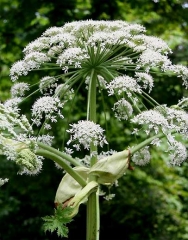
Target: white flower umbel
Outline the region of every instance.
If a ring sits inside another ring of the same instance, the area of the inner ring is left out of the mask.
[[[166,55],[162,55],[158,52],[154,51],[150,49],[147,49],[141,54],[137,61],[137,67],[138,69],[144,66],[147,72],[148,71],[154,67],[158,67],[162,69],[162,71],[164,71],[168,70],[172,63],[171,62]]]
[[[55,97],[46,96],[38,99],[34,104],[32,108],[32,111],[33,123],[39,126],[42,124],[42,120],[45,115],[45,119],[50,121],[51,122],[57,122],[57,116],[61,117],[59,118],[64,118],[62,114],[61,115],[61,110],[63,106],[63,104],[60,100],[59,98]],[[43,127],[48,129],[51,128],[49,124],[47,124],[43,126]]]
[[[10,107],[10,106],[7,107],[6,105],[0,104],[0,136],[9,138],[13,137],[15,140],[19,136],[18,132],[21,133],[31,134],[32,133],[32,129],[29,123],[29,122],[25,116],[26,115],[22,115],[20,116],[19,114],[15,109]]]
[[[69,140],[67,144],[69,144],[72,142],[78,142],[78,144],[74,144],[73,146],[77,149],[75,150],[80,150],[80,147],[83,146],[84,148],[89,150],[92,143],[93,144],[96,146],[104,147],[103,146],[104,144],[108,144],[103,134],[104,130],[99,126],[101,125],[95,124],[95,123],[91,121],[86,121],[82,120],[75,124],[70,124],[71,127],[72,128],[66,131],[71,134],[70,140]]]
[[[60,54],[57,60],[57,64],[61,66],[65,65],[65,64],[69,65],[73,65],[74,63],[74,67],[77,68],[81,68],[81,61],[84,59],[88,59],[89,57],[83,49],[79,48],[70,48],[66,49],[62,54]]]
[[[24,93],[29,90],[29,84],[22,82],[18,82],[20,83],[15,83],[11,88],[11,94],[13,98],[16,97],[22,97],[26,94]]]
[[[29,74],[28,73],[28,69],[26,63],[23,61],[17,61],[17,62],[13,64],[10,70],[10,76],[12,80],[12,81],[16,81],[19,77],[20,76]]]
[[[165,108],[166,112],[166,117],[168,120],[169,124],[169,126],[170,124],[172,129],[176,129],[176,131],[181,133],[182,134],[186,137],[188,138],[188,113],[180,109],[168,108],[167,107]]]
[[[9,99],[5,101],[4,106],[7,108],[9,108],[15,111],[15,112],[19,112],[20,109],[18,105],[22,102],[23,99],[20,97],[16,97]]]
[[[145,147],[133,154],[133,155],[131,159],[136,165],[143,166],[149,163],[151,158],[151,157],[150,153],[148,149],[149,147],[147,146]]]
[[[169,124],[168,123],[167,119],[160,113],[155,110],[147,110],[149,111],[144,111],[141,113],[137,115],[132,119],[130,120],[134,123],[141,125],[145,125],[147,129],[146,132],[148,134],[150,134],[150,132],[152,129],[155,133],[156,134],[161,130],[165,131],[171,129]]]
[[[57,83],[55,83],[59,80],[57,78],[49,76],[47,76],[43,77],[40,81],[39,88],[41,92],[42,93],[46,94],[48,90],[51,95],[53,93],[53,89],[56,89],[57,85]]]
[[[183,79],[183,84],[186,88],[187,90],[188,86],[188,68],[182,65],[173,65],[171,68],[173,72],[174,72],[178,75],[177,76]]]
[[[138,82],[142,84],[142,88],[146,89],[149,88],[149,91],[150,93],[154,85],[154,81],[151,75],[143,72],[135,72],[135,76],[137,81]]]
[[[25,56],[24,61],[26,63],[28,70],[37,69],[41,66],[42,63],[49,62],[51,60],[47,55],[47,54],[40,52],[34,51],[30,53]]]
[[[132,95],[131,92],[136,92],[141,93],[141,89],[137,82],[134,78],[125,75],[123,76],[119,76],[115,78],[108,84],[106,88],[107,88],[109,95],[114,95],[116,92],[119,95],[126,92],[128,96],[130,96]]]
[[[126,89],[132,91],[135,85],[135,92],[140,92],[139,89],[140,80],[144,78],[146,80],[140,84],[145,89],[147,85],[150,91],[153,85],[150,77],[142,74],[149,72],[151,68],[156,67],[163,71],[170,71],[182,78],[186,87],[188,82],[186,82],[188,69],[183,66],[174,66],[168,58],[167,54],[172,52],[167,44],[161,39],[151,36],[145,35],[145,28],[138,24],[131,24],[124,21],[99,21],[90,20],[86,21],[79,21],[68,23],[61,27],[52,27],[48,29],[37,39],[26,46],[24,50],[24,58],[13,65],[10,70],[10,75],[13,81],[17,80],[22,75],[26,75],[31,71],[42,68],[59,69],[60,74],[66,79],[66,74],[72,75],[71,81],[75,82],[82,79],[83,76],[90,76],[91,69],[97,69],[98,78],[103,77],[108,83],[114,78],[126,73],[123,80],[127,77],[127,82],[131,83]],[[133,71],[141,71],[142,75],[137,74],[138,81],[136,86],[133,82],[132,74],[128,75]],[[109,94],[113,94],[114,90],[110,90],[109,84]]]
[[[145,46],[145,49],[149,49],[148,48],[154,51],[164,54],[172,53],[171,49],[169,48],[168,44],[161,39],[157,37],[153,36],[147,36],[143,34],[139,35],[133,36],[133,41],[136,45],[139,44],[142,46]]]
[[[115,114],[115,117],[119,120],[128,120],[132,114],[133,113],[133,109],[130,103],[123,98],[121,99],[117,102],[114,105],[113,110]]]
[[[171,165],[175,165],[179,166],[188,158],[187,151],[186,147],[180,142],[174,140],[173,143],[170,144],[168,151],[170,154],[170,163]]]
[[[56,35],[55,35],[50,38],[50,45],[54,45],[59,44],[60,47],[62,48],[66,48],[70,46],[73,46],[76,40],[76,38],[72,35],[68,33],[61,33]]]
[[[45,49],[48,49],[50,47],[49,40],[47,37],[41,37],[39,38],[34,41],[30,43],[24,48],[23,52],[26,54],[28,54],[32,52],[37,52],[41,51]]]
[[[13,161],[20,166],[21,170],[18,173],[35,174],[41,170],[42,166],[41,158],[35,155],[36,145],[36,139],[31,136],[33,132],[31,126],[28,121],[25,115],[19,115],[19,113],[14,111],[11,107],[8,107],[0,103],[0,151],[6,156],[8,160],[12,160]]]

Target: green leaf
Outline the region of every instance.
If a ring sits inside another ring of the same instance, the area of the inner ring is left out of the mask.
[[[67,226],[66,228],[66,224],[71,222],[72,220],[70,216],[72,212],[72,208],[71,207],[67,207],[63,209],[62,206],[57,206],[57,209],[55,209],[55,214],[50,216],[47,216],[42,218],[45,222],[43,225],[44,231],[50,231],[51,233],[55,231],[57,231],[57,235],[60,237],[68,237],[68,233],[69,231]]]

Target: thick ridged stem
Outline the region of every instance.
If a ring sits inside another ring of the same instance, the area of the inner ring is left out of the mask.
[[[87,207],[87,240],[99,240],[99,232],[100,222],[99,201],[99,197],[98,190],[91,193],[88,198]],[[87,118],[87,119],[96,123],[96,92],[97,76],[93,69],[91,76],[88,95]],[[93,166],[97,161],[96,153],[97,151],[97,146],[95,146],[92,142],[90,148],[91,156],[90,165]],[[89,181],[96,181],[96,177],[92,176],[90,176]]]

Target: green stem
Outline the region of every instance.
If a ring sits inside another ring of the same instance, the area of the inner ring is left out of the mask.
[[[135,146],[136,147],[131,148],[131,154],[133,154],[138,151],[142,148],[146,146],[151,143],[154,139],[158,138],[160,139],[165,137],[167,136],[163,133],[160,133],[154,136],[149,138]],[[176,132],[177,131],[173,130],[171,132],[172,134]]]
[[[98,191],[94,191],[89,195],[87,205],[87,240],[99,240],[99,231],[100,221],[99,202],[99,198]],[[97,75],[94,70],[91,73],[91,77],[90,81],[88,97],[87,115],[87,119],[91,121],[96,122],[96,93]],[[92,154],[93,152],[97,152],[97,147],[92,143],[90,147],[91,157],[90,166],[93,166],[97,161],[97,156]],[[90,176],[89,181],[89,182],[94,181],[96,181],[96,177],[94,176]]]
[[[99,197],[96,191],[94,192],[93,192],[89,195],[87,205],[87,240],[99,240],[99,231],[100,223],[99,206]]]
[[[69,155],[63,152],[61,152],[54,148],[50,146],[40,142],[37,142],[38,146],[42,149],[46,150],[55,154],[63,159],[67,160],[69,162],[75,166],[84,166],[79,162],[77,161]]]
[[[57,163],[69,174],[83,187],[86,186],[86,182],[77,172],[73,170],[71,166],[70,166],[65,162],[63,158],[62,158],[56,154],[50,151],[42,149],[38,149],[36,152],[36,154],[52,160]]]

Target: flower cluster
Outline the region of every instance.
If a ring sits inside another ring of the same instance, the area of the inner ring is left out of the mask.
[[[120,120],[127,120],[132,117],[133,113],[139,112],[139,114],[133,117],[131,122],[143,128],[148,137],[151,134],[155,135],[161,132],[165,135],[169,143],[169,151],[173,159],[179,159],[176,161],[172,160],[173,163],[180,163],[180,159],[185,159],[185,154],[179,154],[185,150],[172,136],[172,132],[178,133],[186,137],[188,132],[188,115],[183,110],[161,106],[142,112],[142,108],[146,109],[142,101],[143,98],[152,102],[146,91],[151,92],[154,85],[154,74],[156,70],[161,72],[175,75],[183,79],[183,85],[188,89],[188,68],[180,65],[173,65],[168,55],[172,51],[163,40],[153,36],[147,36],[145,28],[138,24],[130,24],[124,21],[99,21],[89,20],[87,21],[79,21],[68,23],[61,27],[52,27],[48,29],[37,39],[26,46],[23,52],[24,56],[22,60],[15,63],[10,70],[10,77],[14,83],[21,76],[26,75],[31,71],[45,68],[45,72],[52,69],[51,73],[41,78],[39,82],[39,90],[37,90],[42,96],[35,101],[31,109],[33,125],[40,126],[47,130],[52,128],[51,123],[57,122],[58,117],[63,118],[62,109],[65,103],[72,99],[75,90],[85,83],[86,88],[89,92],[88,96],[90,97],[92,91],[91,86],[95,85],[100,93],[103,88],[109,96],[113,96],[117,101],[112,108],[116,117]],[[79,150],[82,146],[86,149],[90,149],[91,145],[104,147],[102,146],[108,143],[103,135],[104,130],[97,124],[87,119],[74,124],[70,124],[71,128],[66,132],[70,133],[70,139],[67,144],[73,143],[74,149]],[[12,98],[6,102],[6,107],[13,108],[17,113],[19,110],[18,105],[29,89],[29,84],[16,82],[11,89]],[[132,155],[135,163],[140,159],[138,164],[142,164],[149,162],[149,151],[147,147]],[[150,143],[159,147],[160,139],[156,138]],[[92,110],[89,106],[91,99],[88,99],[87,113]],[[133,132],[138,134],[139,130],[136,127]],[[177,106],[182,107],[181,102]],[[57,73],[56,77],[51,75]],[[9,128],[8,124],[5,128]]]
[[[123,94],[121,93],[126,93],[127,97],[132,96],[131,92],[141,93],[141,89],[137,82],[134,78],[125,75],[123,76],[119,76],[113,79],[107,86],[107,88],[109,95],[114,95],[115,93],[119,95]]]
[[[181,165],[181,163],[187,159],[187,151],[185,146],[180,142],[176,140],[173,134],[180,134],[183,139],[188,139],[188,113],[180,109],[169,108],[165,106],[159,106],[152,110],[144,111],[131,119],[132,122],[142,126],[142,129],[145,129],[145,133],[148,135],[152,133],[157,134],[161,132],[166,136],[169,146],[167,151],[170,155],[170,163],[173,165]],[[160,146],[162,140],[156,138],[150,143],[156,146]],[[134,129],[133,133],[138,134],[139,129]],[[133,156],[135,157],[135,153]]]
[[[57,85],[57,83],[55,83],[59,80],[57,78],[49,76],[47,76],[43,77],[40,81],[39,88],[41,93],[44,93],[46,96],[48,91],[49,91],[49,94],[53,94],[53,89],[56,89]]]
[[[154,85],[154,82],[152,76],[149,74],[141,72],[135,72],[136,81],[141,83],[142,84],[142,88],[145,89],[149,88],[149,91],[150,93]]]
[[[60,111],[63,106],[63,103],[61,102],[59,98],[55,97],[46,96],[38,99],[34,104],[32,108],[32,115],[34,118],[32,119],[34,124],[38,125],[39,127],[42,123],[43,116],[48,121],[55,122],[57,122],[57,116],[60,116],[58,117],[63,118],[63,116]],[[48,124],[47,122],[44,125],[45,130],[46,129],[50,129],[51,128],[50,124]]]
[[[180,166],[188,157],[187,150],[186,148],[182,143],[175,140],[169,145],[168,153],[169,151],[170,155],[169,153],[170,157],[170,164],[172,165],[176,165]]]
[[[25,95],[25,91],[28,91],[29,89],[29,84],[22,82],[18,83],[17,83],[12,86],[11,90],[11,94],[13,98],[16,97],[23,97]]]
[[[149,36],[144,34],[146,31],[144,27],[138,24],[130,24],[124,21],[97,21],[89,20],[87,21],[80,21],[68,23],[61,27],[52,27],[48,29],[37,39],[26,46],[23,52],[25,55],[22,61],[19,61],[13,65],[10,71],[10,75],[13,81],[17,80],[19,76],[28,74],[28,72],[39,68],[47,63],[52,67],[58,67],[65,72],[75,69],[79,70],[80,68],[89,70],[91,66],[99,67],[101,63],[109,64],[112,70],[117,73],[120,70],[126,70],[134,71],[137,69],[144,73],[150,70],[150,68],[157,67],[164,71],[170,70],[179,76],[183,77],[186,86],[187,77],[186,76],[187,68],[182,66],[174,67],[166,55],[172,51],[165,42],[157,37]]]
[[[133,113],[133,109],[130,103],[123,98],[122,99],[115,103],[113,109],[113,110],[115,113],[115,117],[120,120],[128,120],[132,114]]]
[[[20,166],[20,174],[26,173],[27,174],[34,174],[38,173],[41,169],[42,165],[41,157],[35,155],[36,145],[36,140],[38,139],[32,137],[33,132],[32,128],[27,119],[25,115],[21,115],[12,108],[10,106],[8,107],[0,103],[0,149],[7,158],[9,160],[13,161]]]
[[[153,77],[153,73],[157,69],[163,72],[170,72],[183,79],[183,84],[187,87],[188,69],[180,65],[173,65],[168,57],[171,50],[164,41],[156,37],[145,35],[146,29],[142,26],[138,24],[131,24],[124,21],[99,21],[90,20],[86,21],[79,21],[68,23],[61,27],[52,27],[46,30],[42,35],[34,41],[28,44],[23,51],[24,55],[23,60],[17,62],[11,67],[10,72],[11,80],[16,81],[21,75],[27,75],[30,71],[37,70],[41,68],[56,70],[59,75],[53,76],[50,74],[41,78],[39,82],[39,89],[41,94],[46,96],[40,98],[33,104],[32,113],[34,123],[38,126],[43,122],[43,118],[46,118],[44,129],[51,129],[51,123],[57,121],[56,115],[62,117],[60,110],[65,102],[72,99],[72,95],[75,90],[73,85],[79,81],[86,84],[86,89],[89,87],[93,70],[96,74],[98,90],[106,89],[109,96],[114,95],[118,96],[118,102],[114,105],[113,109],[117,118],[124,120],[128,119],[133,112],[131,102],[136,105],[140,96],[146,91],[151,92],[154,85]],[[25,92],[29,90],[29,85],[24,83],[19,82],[12,86],[12,97],[16,102],[16,98],[24,96]],[[155,132],[159,128],[155,126]]]
[[[91,144],[94,144],[94,146],[98,146],[103,147],[104,144],[108,144],[105,137],[103,135],[104,130],[99,126],[101,125],[95,124],[95,123],[91,121],[86,121],[82,120],[77,123],[73,124],[70,124],[71,127],[72,128],[66,131],[71,134],[70,140],[69,140],[67,144],[77,141],[79,143],[77,143],[73,145],[76,149],[76,150],[80,150],[80,147],[83,146],[84,148],[89,150],[91,146]]]
[[[144,111],[136,116],[132,119],[130,120],[134,123],[145,126],[145,132],[149,135],[152,130],[156,133],[155,134],[159,133],[161,131],[166,134],[167,134],[172,130],[178,132],[176,133],[181,133],[181,135],[187,137],[188,129],[188,113],[180,109],[168,108],[170,107],[163,106],[159,106],[152,110]]]
[[[131,120],[132,122],[140,125],[144,125],[146,128],[145,132],[146,132],[147,135],[149,135],[151,131],[154,131],[156,135],[161,130],[165,131],[164,132],[170,128],[170,127],[166,118],[159,112],[155,110],[147,110],[149,111],[144,111],[141,113],[137,115],[132,119]]]
[[[42,159],[41,157],[36,155],[29,149],[24,149],[20,151],[19,151],[16,158],[15,162],[20,166],[20,169],[19,174],[25,174],[34,175],[38,173],[39,173],[42,168]]]
[[[148,164],[150,162],[151,156],[149,151],[149,147],[147,146],[143,148],[134,154],[133,153],[132,160],[136,165],[138,165],[142,166]]]

